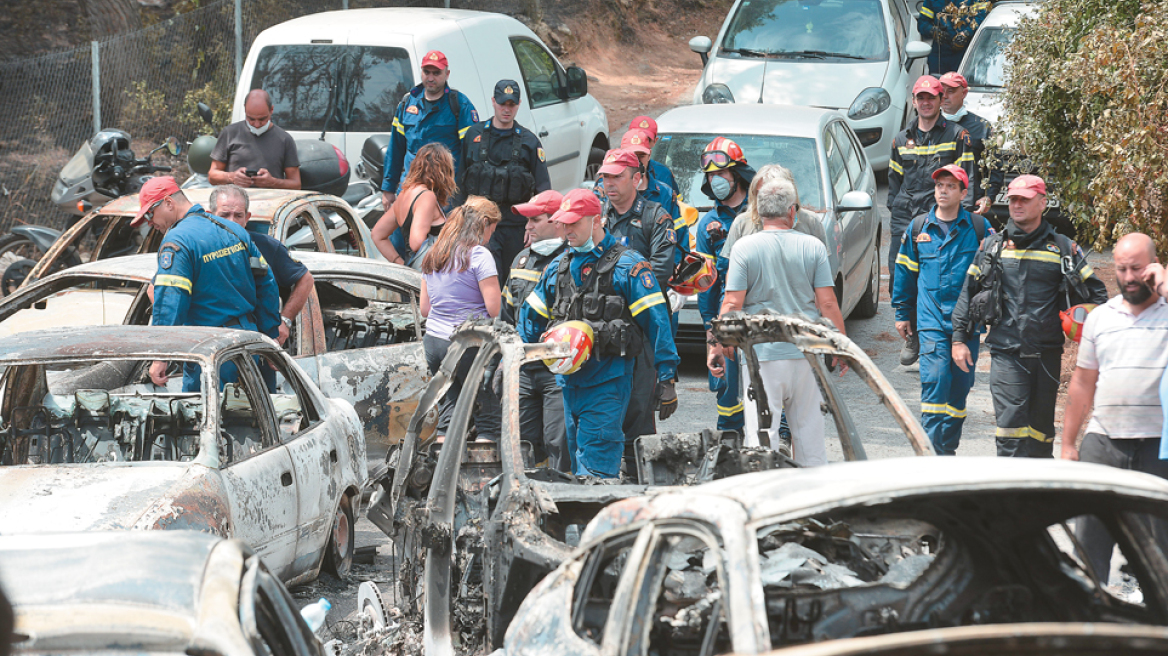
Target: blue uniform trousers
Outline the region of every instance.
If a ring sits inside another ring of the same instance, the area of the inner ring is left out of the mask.
[[[564,386],[563,393],[568,450],[571,455],[572,472],[577,475],[610,478],[618,478],[624,448],[625,438],[622,428],[622,421],[629,403],[632,389],[632,377],[621,376],[591,387]]]
[[[708,373],[710,391],[716,392],[716,399],[718,415],[717,424],[717,429],[725,431],[732,430],[742,434],[744,429],[744,407],[739,397],[739,368],[736,360],[725,358],[724,376],[719,379]]]
[[[966,414],[966,399],[975,379],[975,371],[964,372],[953,362],[951,354],[951,335],[945,331],[929,330],[919,332],[920,344],[921,422],[938,455],[956,455]],[[979,353],[979,339],[976,335],[966,343],[975,364]]]

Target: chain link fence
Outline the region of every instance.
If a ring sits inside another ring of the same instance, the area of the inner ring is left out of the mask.
[[[72,217],[51,202],[51,192],[59,171],[95,131],[95,127],[121,129],[131,134],[134,152],[141,158],[172,135],[184,143],[212,130],[196,115],[196,104],[201,101],[213,108],[216,127],[228,124],[236,85],[237,0],[216,0],[194,10],[146,28],[113,36],[76,49],[28,59],[0,62],[0,236],[19,224],[38,224],[64,229]],[[245,57],[252,42],[263,29],[300,16],[332,10],[390,6],[443,7],[443,0],[238,0],[239,48]],[[173,158],[164,149],[154,156],[154,164],[173,166],[179,181],[187,174],[184,157]],[[474,0],[448,3],[456,8],[476,8]]]

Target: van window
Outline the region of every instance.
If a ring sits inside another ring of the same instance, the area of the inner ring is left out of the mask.
[[[536,108],[562,102],[561,83],[557,65],[553,57],[540,45],[528,39],[512,38],[512,43],[532,108]]]
[[[272,96],[273,118],[286,131],[318,131],[324,129],[327,119],[329,131],[389,131],[396,105],[413,84],[413,75],[408,54],[403,48],[388,47],[313,44],[266,46],[260,51],[251,83],[251,89],[263,88]]]

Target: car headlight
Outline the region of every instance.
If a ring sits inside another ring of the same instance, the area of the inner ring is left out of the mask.
[[[734,104],[734,99],[732,93],[725,84],[718,83],[714,83],[707,86],[702,95],[703,104]]]
[[[879,114],[889,108],[891,103],[891,97],[883,88],[872,87],[866,89],[859,94],[849,109],[848,117],[854,120],[865,119]]]

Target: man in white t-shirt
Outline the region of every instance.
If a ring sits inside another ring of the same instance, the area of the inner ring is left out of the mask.
[[[752,187],[751,203],[762,220],[763,230],[740,240],[731,254],[721,314],[738,311],[754,314],[769,310],[782,314],[801,315],[814,319],[827,317],[841,333],[845,332],[843,318],[835,297],[826,248],[820,240],[793,230],[797,215],[797,195],[794,184],[775,167],[761,168]],[[802,466],[819,466],[827,463],[824,439],[825,423],[820,408],[823,400],[810,365],[795,345],[783,342],[756,345],[755,352],[759,361],[759,369],[772,417],[779,417],[785,410],[792,434],[794,460]],[[758,445],[757,412],[750,394],[745,399],[746,445]],[[717,347],[711,350],[708,364],[712,375],[724,376],[724,353]],[[749,372],[743,366],[743,390],[749,386]]]
[[[1144,281],[1164,272],[1157,262],[1154,244],[1146,234],[1132,233],[1121,238],[1113,250],[1116,278],[1121,294],[1090,312],[1084,326],[1076,367],[1070,383],[1064,417],[1061,457],[1145,472],[1168,478],[1168,463],[1159,459],[1163,420],[1159,389],[1168,360],[1168,304]],[[1078,521],[1075,533],[1096,573],[1106,585],[1114,541],[1100,520],[1089,516]],[[1079,430],[1090,411],[1091,417],[1081,444],[1076,446]]]

